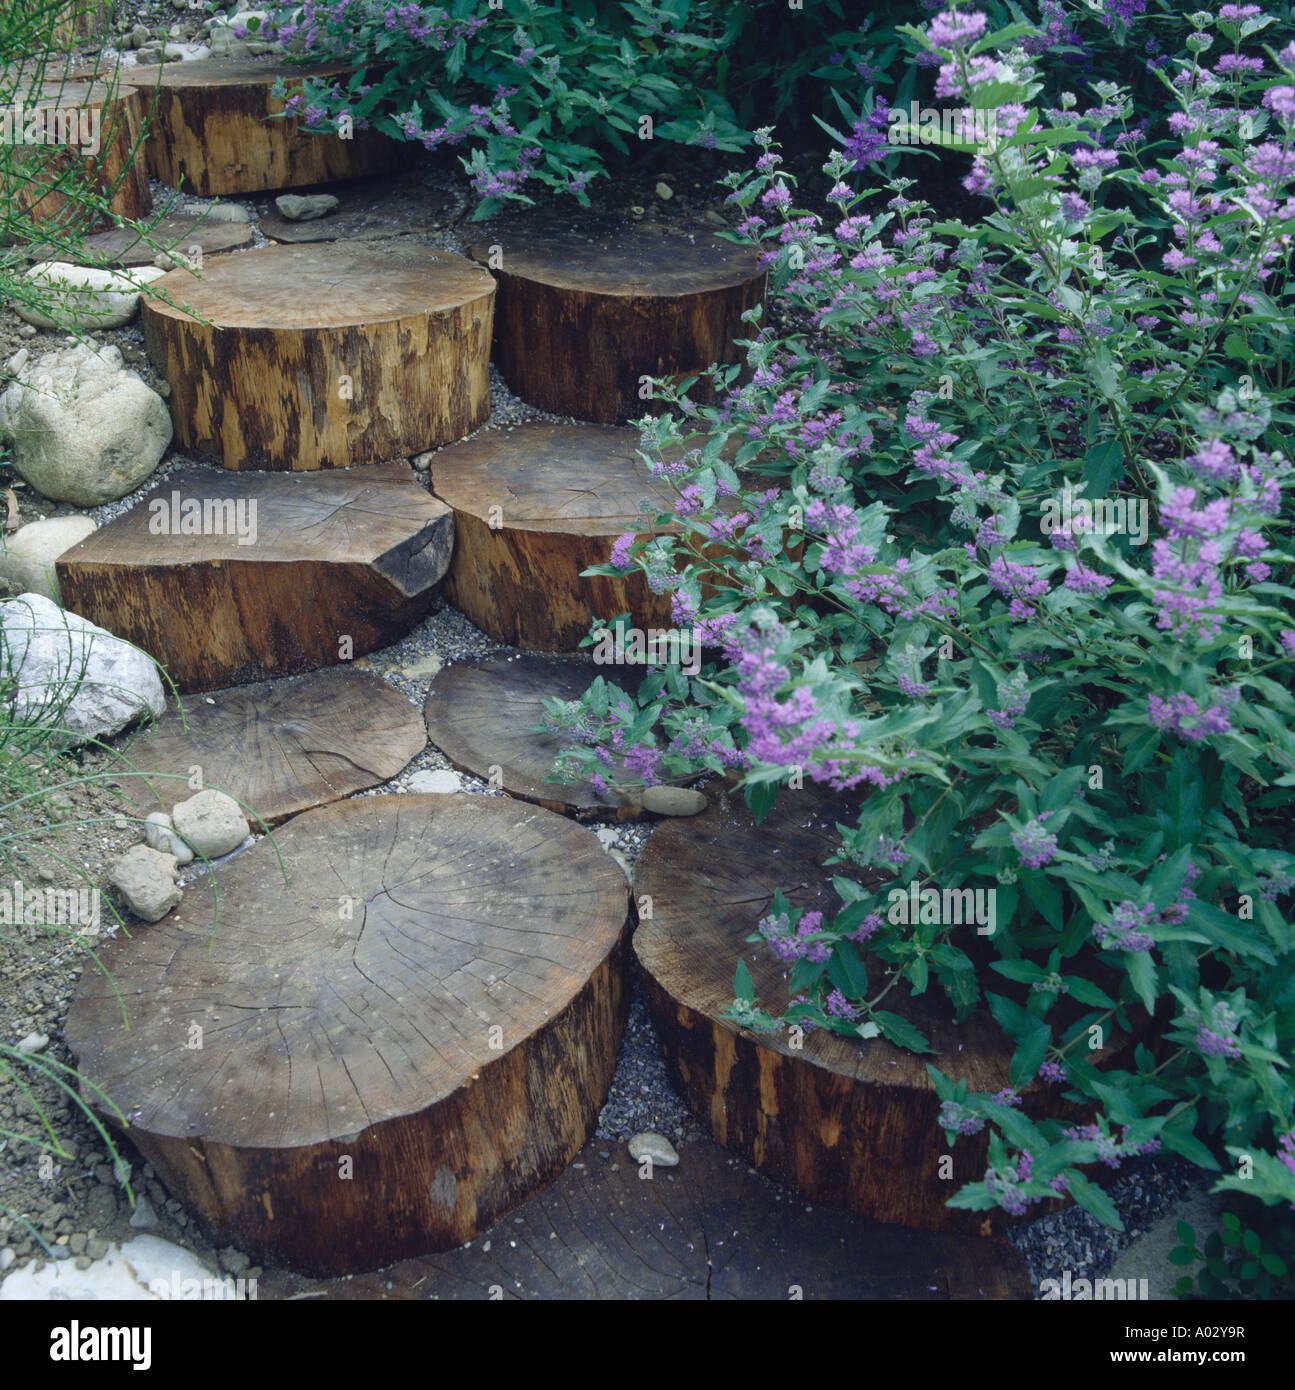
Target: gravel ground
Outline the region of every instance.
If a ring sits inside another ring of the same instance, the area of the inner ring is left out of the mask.
[[[42,1253],[42,1243],[84,1266],[114,1243],[146,1229],[185,1247],[231,1274],[260,1275],[240,1251],[211,1246],[128,1143],[121,1146],[136,1205],[133,1210],[102,1139],[49,1076],[30,1068],[28,1081],[71,1157],[41,1174],[32,1151],[0,1137],[0,1272]],[[1169,1157],[1132,1164],[1108,1188],[1128,1228],[1124,1234],[1110,1232],[1076,1208],[1014,1228],[1010,1237],[1027,1261],[1034,1285],[1068,1267],[1074,1276],[1099,1277],[1134,1236],[1145,1229],[1194,1182],[1190,1165]],[[654,1130],[683,1145],[702,1131],[670,1084],[641,991],[635,984],[626,1038],[595,1134],[619,1142],[642,1130]],[[60,1031],[72,990],[86,959],[81,946],[0,940],[0,1026],[7,1041],[33,1034],[49,1039],[37,1056],[71,1065]],[[714,181],[736,157],[711,158],[704,166],[664,146],[654,167],[618,170],[613,180],[596,182],[595,211],[639,217],[693,217],[717,226],[727,217]],[[439,664],[504,650],[446,605],[400,641],[355,663],[375,672],[420,708]],[[116,804],[102,789],[71,793],[67,815],[98,818],[93,825],[64,828],[57,852],[100,884],[109,858],[137,839],[133,829],[112,819]],[[456,165],[432,163],[426,170],[427,183],[454,195],[444,226],[415,240],[461,254],[470,208],[465,179]],[[201,18],[156,2],[127,6],[126,28],[137,21],[176,40],[197,38]],[[34,355],[62,344],[62,334],[30,331],[6,307],[0,315],[0,362],[25,345]],[[650,826],[614,824],[589,829],[628,872],[651,832]],[[558,419],[515,399],[492,367],[490,429],[534,419]],[[12,1082],[0,1076],[0,1129],[38,1134],[32,1105]],[[162,385],[146,359],[139,324],[90,336],[120,348],[128,364],[155,387]],[[137,493],[90,511],[101,525],[130,507],[180,465],[217,466],[170,451],[157,471]],[[2,469],[0,484],[16,487],[22,521],[78,510],[41,498]],[[363,795],[405,791],[414,773],[449,767],[442,755],[430,746],[390,783]],[[29,847],[25,867],[66,881],[66,874],[43,839]],[[253,217],[254,245],[268,244],[254,220],[272,204],[256,196],[239,200]],[[501,796],[476,779],[459,773],[465,791]],[[183,197],[179,207],[196,212],[214,201]],[[174,197],[170,189],[153,185],[158,208]],[[675,190],[668,202],[654,191],[663,177]],[[32,828],[44,830],[48,818],[35,814]],[[812,161],[795,171],[813,176]]]

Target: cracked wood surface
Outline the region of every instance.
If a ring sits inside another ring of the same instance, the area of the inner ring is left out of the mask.
[[[586,217],[577,228],[528,219],[488,229],[467,245],[468,254],[494,271],[500,283],[495,358],[511,390],[525,401],[557,414],[606,423],[640,417],[654,407],[640,395],[641,378],[689,376],[714,364],[738,361],[735,341],[751,334],[741,315],[763,301],[766,277],[755,252],[723,241],[704,232]],[[690,392],[699,401],[712,399],[707,383],[700,380]]]
[[[55,565],[65,606],[147,651],[165,665],[181,691],[204,690],[318,668],[367,653],[402,636],[429,612],[453,547],[453,516],[445,505],[429,495],[406,466],[392,463],[354,471],[304,474],[224,473],[198,467],[177,470],[137,505],[61,555]],[[176,534],[173,524],[191,500],[219,515],[224,533]],[[254,543],[240,545],[236,518],[249,518],[256,503]]]
[[[285,189],[395,170],[408,163],[409,153],[401,143],[371,131],[356,130],[348,140],[334,134],[308,134],[296,115],[284,116],[286,100],[271,94],[277,80],[286,81],[288,93],[306,77],[345,79],[353,70],[352,65],[286,66],[278,63],[212,58],[187,62],[119,69],[120,80],[142,90],[153,111],[146,147],[149,174],[168,185],[205,198]]]
[[[144,338],[151,361],[171,386],[170,406],[177,446],[219,454],[226,469],[308,470],[342,468],[412,455],[463,437],[484,423],[489,413],[489,364],[495,284],[490,275],[463,258],[419,246],[346,241],[265,247],[209,261],[198,276],[185,269],[172,270],[151,287],[173,299],[173,305],[147,295],[142,300]]]
[[[390,781],[426,746],[426,735],[416,707],[378,676],[361,671],[333,669],[295,678],[244,686],[186,700],[182,712],[171,709],[124,750],[130,765],[148,777],[117,776],[125,795],[141,815],[169,807],[193,793],[189,781],[193,767],[201,769],[202,786],[227,792],[270,826],[296,813]]]
[[[564,740],[534,729],[545,718],[544,699],[575,700],[600,676],[630,692],[642,678],[642,669],[594,665],[590,661],[531,653],[464,660],[443,668],[431,681],[424,709],[428,738],[456,767],[486,781],[495,775],[497,787],[552,810],[591,818],[637,819],[642,812],[618,794],[602,796],[587,782],[545,783]]]
[[[273,833],[276,846],[263,839],[218,868],[219,918],[197,888],[171,916],[130,939],[114,938],[99,954],[117,989],[97,969],[84,973],[65,1031],[83,1075],[128,1116],[130,1137],[169,1187],[210,1229],[267,1262],[315,1273],[349,1273],[463,1243],[560,1174],[586,1140],[607,1092],[625,1020],[625,949],[629,894],[624,877],[587,830],[541,809],[498,797],[379,795],[304,812]]]
[[[814,1204],[772,1184],[708,1139],[680,1145],[681,1165],[674,1169],[656,1168],[647,1180],[621,1144],[593,1139],[559,1179],[465,1248],[399,1263],[377,1273],[321,1282],[270,1269],[257,1281],[259,1299],[382,1300],[705,1300],[867,1299],[916,1301],[1029,1299],[1032,1295],[1024,1262],[1007,1240],[958,1237],[882,1225]]]

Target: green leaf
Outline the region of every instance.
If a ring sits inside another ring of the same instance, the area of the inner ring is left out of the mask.
[[[1094,444],[1085,455],[1081,476],[1086,484],[1085,496],[1091,500],[1108,496],[1124,476],[1124,456],[1122,444],[1117,439],[1107,439]],[[1110,390],[1106,394],[1115,394]]]
[[[1074,1197],[1077,1203],[1103,1224],[1120,1231],[1124,1230],[1124,1226],[1114,1205],[1104,1191],[1091,1182],[1081,1173],[1073,1172],[1070,1177],[1069,1191]]]
[[[744,798],[757,824],[761,823],[772,810],[777,798],[779,786],[777,781],[762,783],[747,782],[743,790]]]
[[[753,1003],[755,999],[755,990],[753,980],[745,960],[739,957],[734,976],[734,992],[737,999]]]
[[[934,1052],[925,1036],[917,1029],[897,1014],[882,1010],[873,1010],[872,1019],[880,1025],[883,1035],[894,1044],[916,1052]]]

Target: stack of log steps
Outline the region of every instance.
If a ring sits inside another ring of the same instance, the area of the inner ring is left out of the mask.
[[[138,220],[150,211],[152,203],[142,141],[143,119],[148,107],[138,89],[125,83],[62,77],[28,86],[20,81],[17,92],[22,101],[24,128],[35,119],[52,133],[49,144],[7,146],[0,155],[0,197],[15,202],[34,223],[84,229],[108,225],[108,216],[92,216],[82,202],[64,192],[60,184],[78,162],[90,176],[92,185],[107,201],[109,215]],[[92,157],[76,154],[75,145],[98,138],[99,152]],[[67,132],[75,130],[75,138],[69,143]]]
[[[330,803],[390,781],[425,747],[426,737],[417,709],[381,678],[368,672],[335,668],[298,677],[237,687],[183,702],[183,710],[169,710],[131,743],[124,763],[138,775],[118,774],[115,779],[138,815],[167,809],[191,794],[195,772],[203,787],[224,791],[267,827],[299,812]]]
[[[276,63],[215,58],[120,69],[121,79],[141,89],[151,104],[156,96],[146,147],[149,174],[166,184],[203,197],[239,195],[347,179],[397,170],[409,161],[409,146],[371,131],[354,131],[350,139],[331,133],[309,134],[295,115],[284,115],[286,99],[272,95],[276,83],[283,80],[289,93],[307,79],[345,80],[354,69],[348,64],[291,67]]]
[[[347,1274],[463,1244],[560,1174],[590,1135],[607,1092],[626,1018],[625,948],[629,912],[627,880],[590,833],[570,821],[502,797],[366,796],[303,813],[219,868],[219,925],[199,894],[142,935],[112,940],[100,954],[104,971],[85,971],[65,1027],[92,1105],[104,1097],[129,1121],[129,1137],[163,1180],[217,1237],[267,1263],[311,1273]]]
[[[651,413],[654,402],[645,394],[647,378],[680,377],[739,360],[735,341],[752,335],[740,315],[762,302],[766,277],[755,252],[720,240],[707,232],[586,218],[578,228],[520,224],[489,231],[468,244],[468,254],[494,271],[500,284],[495,359],[511,390],[525,401],[553,413],[601,423],[621,422]],[[691,395],[698,400],[710,400],[708,384],[699,380]]]
[[[813,786],[797,791],[783,790],[768,818],[757,827],[739,792],[709,793],[710,805],[701,815],[660,825],[635,865],[634,888],[642,919],[633,940],[649,1006],[672,1080],[689,1106],[720,1143],[744,1155],[758,1170],[812,1198],[874,1220],[933,1230],[985,1233],[1001,1228],[1007,1217],[952,1209],[944,1204],[959,1186],[982,1179],[987,1165],[987,1135],[963,1137],[951,1148],[938,1122],[939,1103],[925,1063],[980,1092],[996,1092],[1010,1084],[1011,1041],[984,1011],[959,1026],[933,993],[912,997],[902,985],[889,994],[885,1005],[926,1034],[935,1055],[918,1055],[878,1038],[856,1042],[818,1029],[797,1040],[788,1032],[756,1033],[719,1016],[732,1001],[735,963],[746,960],[759,1001],[776,1014],[788,1004],[786,970],[767,947],[747,942],[780,887],[792,907],[832,914],[842,907],[822,862],[837,849],[836,822],[854,819],[840,797]],[[1078,1115],[1048,1088],[1035,1083],[1025,1090],[1030,1114]],[[1103,1056],[1119,1061],[1129,1041],[1117,1035]],[[869,960],[870,978],[876,986],[885,979],[883,967]],[[971,924],[961,945],[979,953]],[[942,1176],[945,1156],[952,1162],[952,1178]]]
[[[405,465],[392,464],[345,472],[302,474],[231,474],[193,466],[177,471],[128,511],[65,552],[55,564],[64,606],[145,650],[161,662],[181,691],[205,690],[337,664],[396,641],[429,613],[453,546],[453,518],[447,507],[430,496]]]
[[[307,470],[348,467],[408,456],[465,436],[483,424],[489,413],[489,359],[495,286],[491,276],[463,258],[425,248],[341,242],[267,247],[212,261],[197,276],[182,268],[160,278],[143,301],[143,332],[151,361],[168,383],[176,443],[185,449],[218,453],[227,469]]]
[[[650,531],[657,514],[673,510],[674,492],[638,458],[639,432],[606,426],[529,423],[510,430],[491,430],[442,450],[431,462],[432,490],[455,512],[457,543],[446,585],[446,597],[477,626],[501,642],[542,651],[575,651],[595,617],[610,618],[628,610],[640,628],[670,628],[670,595],[652,593],[642,575],[579,577],[588,566],[608,563],[615,540],[625,532]]]
[[[623,821],[638,819],[642,811],[625,796],[600,794],[589,782],[551,783],[546,781],[564,744],[561,738],[536,730],[545,717],[545,699],[574,700],[584,693],[599,675],[631,694],[642,678],[642,668],[598,666],[587,661],[529,653],[472,659],[447,666],[432,679],[425,705],[427,737],[456,767],[517,797],[584,820],[611,818]]]

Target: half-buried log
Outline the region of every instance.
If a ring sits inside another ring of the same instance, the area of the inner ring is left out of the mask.
[[[171,709],[125,749],[128,766],[143,775],[136,777],[114,769],[114,777],[139,814],[165,809],[191,795],[195,768],[203,786],[225,791],[270,826],[303,810],[332,802],[390,780],[425,747],[426,736],[416,708],[378,676],[360,671],[335,669],[278,681],[239,687],[184,701],[183,714]]]
[[[166,184],[205,197],[245,194],[372,175],[405,167],[410,157],[408,146],[372,131],[354,130],[350,139],[334,133],[310,134],[296,115],[284,115],[287,99],[272,95],[276,83],[283,80],[289,93],[307,79],[345,79],[353,69],[348,63],[300,67],[254,61],[216,58],[121,69],[121,79],[144,89],[149,101],[156,90],[156,103],[146,145],[149,174]]]
[[[554,413],[607,424],[643,416],[653,410],[647,379],[691,375],[713,364],[738,361],[735,341],[752,333],[740,316],[763,300],[765,277],[755,253],[701,232],[686,232],[655,225],[583,220],[577,228],[543,228],[521,224],[489,233],[468,244],[468,253],[494,271],[500,284],[495,358],[509,387],[523,400]],[[709,400],[708,383],[699,380],[691,395],[698,400]]]
[[[55,564],[65,606],[156,656],[182,690],[203,690],[300,672],[349,660],[400,638],[429,612],[453,547],[453,515],[418,483],[407,466],[393,464],[346,472],[305,474],[232,474],[196,467],[178,470],[131,509],[64,553]]]
[[[639,628],[670,629],[670,594],[653,594],[642,575],[580,577],[584,568],[609,562],[614,541],[626,531],[649,531],[657,513],[672,511],[676,494],[637,457],[638,432],[603,426],[532,423],[509,430],[491,430],[442,450],[431,462],[432,491],[455,510],[458,542],[446,586],[447,597],[476,625],[501,642],[541,650],[575,651],[596,617],[608,619],[628,610]]]
[[[633,883],[641,919],[633,941],[650,1008],[672,1079],[693,1111],[720,1143],[746,1156],[757,1169],[811,1197],[871,1219],[912,1227],[980,1233],[1003,1226],[1003,1212],[977,1213],[948,1208],[945,1201],[963,1184],[983,1178],[987,1164],[987,1135],[960,1138],[951,1148],[937,1122],[939,1102],[926,1070],[927,1061],[974,1092],[996,1092],[1010,1084],[1011,1041],[983,1010],[961,1026],[931,991],[917,998],[900,984],[887,997],[885,1007],[923,1031],[936,1055],[911,1053],[880,1038],[852,1041],[819,1029],[795,1039],[790,1032],[757,1033],[718,1016],[732,1002],[734,969],[740,957],[749,966],[758,999],[778,1014],[787,1004],[786,969],[765,945],[747,943],[780,887],[791,906],[833,915],[841,906],[823,862],[839,845],[834,823],[853,821],[854,810],[840,797],[809,786],[802,791],[782,790],[770,816],[757,827],[740,794],[707,789],[711,805],[700,816],[659,826],[637,863]],[[1031,1114],[1074,1114],[1054,1098],[1056,1089],[1032,1085],[1024,1093]],[[958,944],[976,956],[985,940],[969,922]],[[1116,1056],[1126,1040],[1117,1037],[1101,1056]],[[885,980],[879,964],[868,961],[875,984]]]
[[[491,276],[464,259],[422,247],[343,243],[267,247],[209,262],[198,277],[180,268],[153,283],[171,299],[143,298],[143,330],[150,359],[171,386],[170,402],[177,446],[218,453],[227,469],[312,470],[388,461],[459,439],[482,425],[489,414],[489,362],[494,286]]]
[[[218,868],[219,917],[213,931],[211,902],[191,890],[182,906],[143,935],[113,940],[100,954],[105,970],[86,971],[65,1028],[92,1100],[100,1090],[129,1118],[129,1136],[167,1185],[217,1235],[269,1263],[313,1273],[350,1273],[462,1244],[561,1173],[588,1137],[608,1088],[626,1015],[624,967],[628,904],[625,877],[586,830],[549,812],[505,798],[458,796],[366,796],[301,814],[273,833],[289,882],[265,839]]]
[[[75,192],[87,187],[106,199],[109,214],[129,219],[142,218],[152,207],[142,139],[143,119],[148,107],[138,89],[128,84],[60,78],[27,86],[20,81],[15,96],[21,103],[11,115],[14,123],[21,125],[12,142],[0,147],[0,198],[17,206],[31,222],[81,231],[107,225],[110,217],[95,214]]]
[[[614,817],[621,821],[637,819],[642,811],[618,793],[600,793],[587,781],[564,783],[545,782],[564,743],[560,737],[533,730],[544,720],[544,699],[575,700],[600,676],[631,693],[642,679],[642,670],[624,666],[598,666],[586,661],[526,653],[473,659],[446,666],[432,679],[424,709],[429,740],[457,767],[513,795],[583,819]]]

